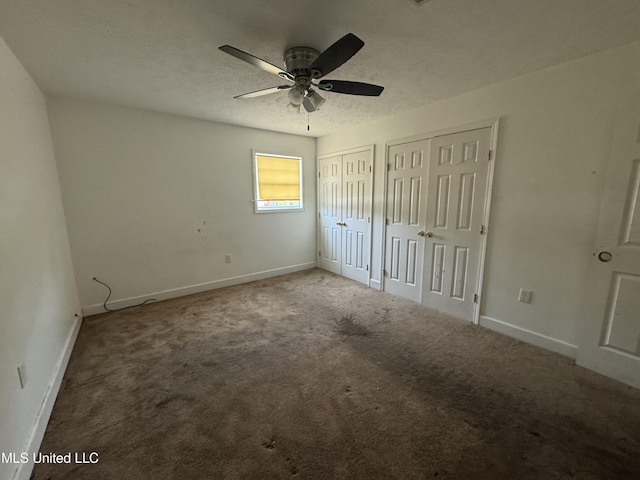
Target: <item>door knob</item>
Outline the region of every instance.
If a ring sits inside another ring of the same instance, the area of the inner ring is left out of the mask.
[[[420,236],[427,237],[431,237],[433,236],[432,232],[426,232],[423,230],[422,230],[418,232],[419,237]]]
[[[599,253],[598,258],[600,261],[606,263],[611,261],[613,257],[613,255],[609,252],[607,251],[603,251]]]

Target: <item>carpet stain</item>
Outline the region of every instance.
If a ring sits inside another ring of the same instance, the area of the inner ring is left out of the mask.
[[[265,449],[270,450],[276,449],[275,448],[275,440],[276,439],[272,438],[271,439],[267,441],[262,443],[262,445]]]
[[[346,336],[364,336],[371,335],[371,332],[364,326],[360,324],[355,322],[353,313],[351,314],[342,316],[339,320],[336,320],[336,324],[338,328],[338,332]]]

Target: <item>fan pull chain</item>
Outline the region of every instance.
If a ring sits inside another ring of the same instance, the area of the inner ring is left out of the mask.
[[[310,126],[309,124],[310,122],[309,117],[310,119],[310,114],[311,113],[307,112],[308,117],[308,121],[307,130],[310,131]]]

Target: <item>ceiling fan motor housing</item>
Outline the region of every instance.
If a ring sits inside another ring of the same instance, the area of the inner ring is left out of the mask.
[[[295,77],[302,76],[310,77],[311,73],[308,68],[315,60],[319,56],[320,52],[310,47],[294,47],[285,51],[284,57],[285,69]]]

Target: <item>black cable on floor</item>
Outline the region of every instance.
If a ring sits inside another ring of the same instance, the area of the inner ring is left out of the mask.
[[[115,309],[111,309],[107,307],[107,303],[112,294],[112,290],[110,286],[104,282],[101,281],[94,277],[92,279],[97,282],[105,286],[109,291],[108,295],[104,301],[103,304],[104,309],[109,312],[113,312],[121,310],[128,308],[145,305],[147,302],[156,301],[154,298],[145,300],[145,301],[139,304],[129,306],[121,308]]]

